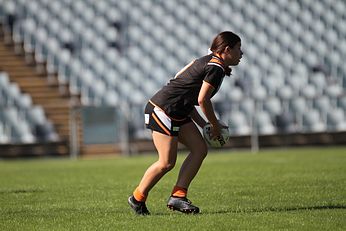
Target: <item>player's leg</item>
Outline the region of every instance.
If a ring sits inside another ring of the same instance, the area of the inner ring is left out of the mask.
[[[195,176],[198,172],[202,163],[208,152],[208,148],[203,138],[196,125],[192,122],[186,124],[181,127],[179,135],[179,142],[183,143],[189,150],[190,152],[183,163],[180,170],[176,185],[183,188],[188,188],[191,182]]]
[[[183,163],[180,170],[177,182],[168,201],[167,206],[171,209],[180,211],[186,213],[199,213],[199,208],[193,205],[186,197],[188,188],[191,182],[194,178],[198,172],[203,161],[207,154],[208,150],[207,146],[196,125],[192,122],[183,125],[180,129],[179,136],[179,141],[185,145],[190,151],[190,152]]]
[[[158,152],[159,159],[148,168],[139,184],[138,189],[146,196],[152,188],[161,178],[164,175],[174,167],[176,161],[177,155],[178,137],[164,135],[164,134],[154,131],[153,131],[152,135],[154,144]]]
[[[146,215],[150,214],[146,206],[145,202],[147,198],[149,192],[160,179],[169,171],[174,167],[177,157],[177,153],[178,137],[171,136],[165,135],[159,132],[153,131],[152,135],[154,144],[158,152],[159,157],[158,161],[154,163],[147,169],[138,186],[133,193],[133,195],[129,197],[128,202],[129,204],[136,213],[142,215]]]

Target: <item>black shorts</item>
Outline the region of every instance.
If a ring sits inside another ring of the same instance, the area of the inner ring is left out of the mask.
[[[179,120],[171,118],[165,114],[163,110],[149,102],[147,103],[145,110],[145,120],[146,128],[156,131],[169,136],[178,136],[179,132],[181,126],[187,123],[192,122],[192,119],[189,117]]]

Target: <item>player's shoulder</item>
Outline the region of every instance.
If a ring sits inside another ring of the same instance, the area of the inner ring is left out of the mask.
[[[222,69],[223,72],[225,72],[225,66],[223,60],[216,56],[211,54],[209,57],[209,59],[207,63],[207,66],[213,67],[217,67],[221,69]]]
[[[226,68],[224,65],[223,60],[216,56],[212,54],[208,54],[208,55],[203,56],[195,60],[194,65],[194,66],[200,70],[206,71],[209,72],[211,71],[217,73],[224,76]]]

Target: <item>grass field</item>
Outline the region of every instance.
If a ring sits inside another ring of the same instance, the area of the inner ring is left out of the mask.
[[[266,150],[254,155],[243,151],[216,152],[210,153],[190,189],[189,198],[202,209],[200,215],[187,215],[169,211],[165,204],[176,178],[184,154],[179,156],[176,168],[163,178],[151,193],[147,203],[152,216],[142,217],[134,215],[127,205],[127,198],[139,181],[146,168],[156,159],[156,155],[135,156],[130,158],[120,157],[104,159],[86,159],[74,161],[67,159],[51,159],[0,161],[0,230],[346,230],[346,147],[335,147],[333,148],[311,148],[280,150]]]

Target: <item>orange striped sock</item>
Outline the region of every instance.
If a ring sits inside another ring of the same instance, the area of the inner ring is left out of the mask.
[[[177,186],[174,186],[172,193],[172,196],[177,197],[186,197],[187,195],[187,190],[188,189]]]
[[[139,191],[138,186],[133,193],[134,198],[138,201],[141,202],[145,202],[147,198],[147,195],[145,195]]]

